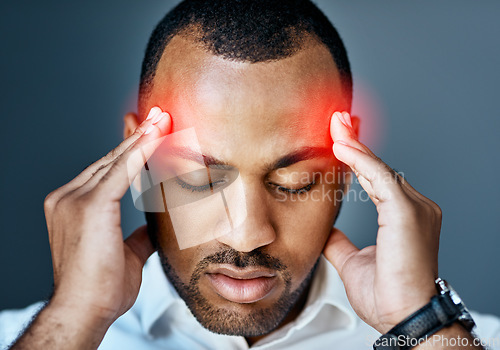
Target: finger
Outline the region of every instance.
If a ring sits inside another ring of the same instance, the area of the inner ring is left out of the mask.
[[[143,266],[147,260],[155,251],[147,232],[147,225],[143,225],[134,231],[124,242],[139,259]]]
[[[438,207],[437,204],[432,201],[423,195],[414,188],[411,185],[405,178],[404,175],[398,174],[396,173],[402,187],[406,192],[409,196],[413,197],[415,200],[423,202],[431,205],[432,206]]]
[[[109,171],[111,168],[113,164],[113,162],[111,162],[105,165],[104,165],[100,168],[82,185],[74,190],[71,194],[75,196],[76,197],[78,197],[93,190],[102,179]]]
[[[386,201],[390,199],[395,195],[402,193],[402,190],[393,170],[377,157],[373,157],[358,149],[346,144],[342,141],[337,141],[333,146],[335,156],[341,161],[353,169],[353,171],[366,180],[370,184],[370,188],[360,181],[360,183],[367,192],[372,194],[377,201]]]
[[[332,116],[330,122],[330,131],[333,142],[340,141],[344,141],[352,147],[356,148],[372,156],[374,156],[373,152],[367,147],[363,144],[357,140],[357,136],[352,127],[351,119],[349,113],[345,112],[335,112]]]
[[[332,116],[330,122],[330,132],[334,143],[345,140],[350,140],[350,144],[360,150],[368,154],[372,154],[370,150],[363,145],[357,141],[357,137],[352,127],[351,119],[349,114],[345,112],[335,112]],[[351,169],[355,174],[360,182],[364,182],[367,186],[363,186],[365,189],[369,197],[373,199],[373,192],[368,182],[361,177],[359,175],[354,169]]]
[[[343,142],[348,145],[370,155],[375,158],[377,158],[373,152],[367,147],[365,145],[358,141],[355,133],[352,127],[351,119],[349,113],[345,112],[335,112],[332,116],[330,126],[331,135],[333,140],[339,143]],[[399,183],[409,196],[417,200],[427,202],[428,199],[415,190],[402,176],[393,171],[390,172],[394,175],[394,180]],[[370,184],[354,169],[353,170],[358,178],[362,186],[375,203],[378,201]]]
[[[333,228],[329,238],[325,246],[323,253],[325,257],[329,260],[336,269],[342,279],[342,271],[345,263],[353,256],[359,252],[359,250],[349,239],[343,232],[335,228]]]
[[[82,177],[88,176],[89,177],[99,169],[105,166],[111,162],[119,156],[143,134],[151,124],[158,115],[162,113],[161,107],[152,107],[147,117],[136,129],[132,135],[131,135],[123,141],[115,148],[109,152],[103,157],[88,167],[81,173]]]
[[[93,176],[104,168],[118,157],[135,142],[137,141],[140,136],[144,133],[155,117],[159,115],[162,111],[159,107],[153,107],[150,111],[147,118],[139,125],[133,134],[120,143],[117,147],[110,151],[104,156],[84,169],[81,173],[68,183],[57,190],[59,198],[83,185]]]
[[[362,176],[358,173],[356,171],[356,175],[358,179],[358,182],[365,191],[374,204],[377,205],[379,202],[375,193],[369,181],[367,180]]]
[[[113,166],[115,162],[121,154],[106,164],[102,164],[92,176],[88,179],[86,183],[82,185],[74,191],[74,195],[79,195],[91,191],[97,185]],[[160,112],[160,114],[153,114],[153,116],[148,116],[151,120],[151,122],[144,125],[147,126],[142,128],[142,134],[140,134],[133,143],[129,144],[128,148],[124,150],[125,151],[130,148],[134,146],[138,141],[140,136],[145,135],[148,130],[152,131],[155,128],[157,128],[156,124],[162,119],[162,115],[168,115],[164,112]],[[123,154],[123,150],[121,153]]]
[[[114,160],[109,169],[95,187],[98,193],[103,194],[109,199],[114,200],[120,200],[123,196],[132,182],[150,157],[158,147],[164,140],[166,135],[171,129],[171,116],[167,113],[163,112],[159,116],[146,130],[137,141],[133,144],[115,160]]]
[[[162,112],[161,107],[152,107],[147,117],[136,129],[133,134],[120,143],[117,147],[112,150],[99,160],[88,167],[82,174],[91,175],[101,168],[105,166],[114,160],[122,154],[131,145],[138,140],[138,139],[147,129],[159,114],[163,113]]]

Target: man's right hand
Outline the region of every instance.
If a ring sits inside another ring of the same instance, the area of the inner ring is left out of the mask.
[[[120,201],[135,177],[161,142],[161,138],[171,130],[171,117],[154,106],[146,119],[133,134],[105,156],[88,167],[72,181],[49,194],[46,198],[44,205],[52,255],[54,275],[54,294],[46,307],[12,349],[37,348],[51,344],[51,349],[66,348],[96,348],[110,325],[134,304],[139,291],[144,263],[154,250],[147,234],[146,225],[139,228],[123,242],[120,213]],[[73,335],[71,340],[62,340]]]

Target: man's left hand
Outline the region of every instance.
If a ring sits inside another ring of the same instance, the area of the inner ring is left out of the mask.
[[[337,159],[349,166],[356,175],[361,185],[375,205],[378,213],[378,230],[376,244],[360,250],[340,231],[334,228],[324,250],[324,254],[337,270],[342,279],[350,302],[353,308],[362,319],[381,333],[385,333],[408,316],[422,307],[437,293],[434,282],[438,275],[438,253],[441,222],[441,211],[437,204],[420,194],[403,178],[377,157],[364,145],[358,141],[348,113],[335,112],[331,119],[330,131],[334,142],[333,150]]]

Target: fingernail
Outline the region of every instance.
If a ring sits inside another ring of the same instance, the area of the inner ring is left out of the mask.
[[[352,128],[352,124],[350,114],[346,112],[343,112],[342,115],[345,121],[345,124],[349,126],[351,128]]]
[[[341,123],[347,127],[348,127],[348,126],[344,118],[343,114],[339,112],[335,112],[334,115],[338,118]]]
[[[339,144],[349,147],[344,141],[338,140],[339,141],[334,141],[333,145],[332,146],[332,150],[335,154],[335,149],[337,144]]]
[[[156,106],[154,107],[152,107],[146,119],[147,120],[151,119],[155,117],[162,112],[161,108],[160,108]]]
[[[167,115],[169,114],[165,112],[163,112],[159,114],[155,116],[156,117],[152,120],[152,124],[154,125],[158,123],[161,119]]]
[[[147,129],[144,134],[146,134],[146,135],[152,132],[156,127],[154,125],[150,125]]]

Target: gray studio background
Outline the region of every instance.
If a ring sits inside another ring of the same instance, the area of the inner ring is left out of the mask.
[[[355,111],[363,118],[361,138],[390,165],[403,172],[415,188],[439,204],[444,212],[440,256],[440,274],[454,285],[472,310],[500,315],[498,263],[500,241],[499,184],[500,117],[498,112],[500,72],[499,68],[500,2],[490,1],[327,1],[319,0],[318,4],[335,24],[346,44],[352,65],[355,85]],[[51,260],[43,211],[43,200],[46,194],[69,181],[85,167],[116,146],[122,138],[122,115],[134,106],[141,61],[147,40],[155,24],[177,1],[109,1],[76,2],[58,1],[2,1],[0,5],[1,56],[0,109],[1,126],[0,177],[0,309],[22,307],[49,296],[52,285]],[[359,246],[373,244],[376,232],[376,213],[371,203],[350,201],[343,210],[338,225]],[[134,210],[129,194],[124,198],[123,225],[126,234],[144,222],[143,214]]]

